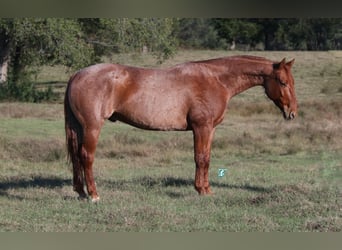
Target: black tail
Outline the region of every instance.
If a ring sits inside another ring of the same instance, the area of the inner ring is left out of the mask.
[[[66,141],[67,148],[68,154],[68,161],[72,163],[73,169],[73,174],[74,190],[75,188],[77,183],[83,186],[84,174],[82,164],[81,151],[81,147],[83,135],[83,130],[81,125],[75,116],[70,106],[69,93],[70,85],[74,77],[70,78],[65,95],[64,104],[65,125]]]

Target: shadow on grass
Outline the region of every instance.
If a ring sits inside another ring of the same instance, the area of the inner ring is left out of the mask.
[[[52,177],[33,176],[29,179],[24,177],[22,178],[18,177],[14,177],[8,180],[2,181],[0,181],[0,196],[8,196],[14,197],[12,198],[18,197],[14,195],[9,195],[8,190],[18,189],[33,188],[43,188],[52,189],[60,187],[67,185],[72,185],[72,183],[70,179],[66,179],[57,177]]]
[[[148,189],[152,189],[156,187],[172,187],[193,186],[195,180],[190,179],[171,177],[152,177],[145,176],[137,178],[130,180],[119,180],[115,181],[105,180],[100,180],[99,183],[101,183],[108,188],[116,190],[122,190],[135,189],[137,185],[143,186]],[[59,188],[65,186],[70,186],[72,189],[72,183],[71,179],[67,179],[53,176],[50,177],[34,176],[28,179],[27,177],[19,178],[20,177],[11,178],[10,180],[0,181],[0,196],[5,196],[15,198],[17,197],[13,194],[9,194],[8,190],[18,189],[33,188],[43,188],[50,189]],[[270,193],[272,189],[256,186],[246,184],[242,185],[236,185],[220,183],[214,181],[210,183],[212,187],[218,187],[230,189],[237,189],[263,193]],[[167,191],[166,194],[173,198],[179,198],[180,194],[175,193]]]
[[[256,192],[269,192],[272,190],[262,187],[255,186],[249,185],[235,185],[220,183],[211,180],[210,184],[212,187],[216,187],[232,189],[241,189]],[[194,184],[194,180],[190,179],[176,178],[172,177],[169,177],[162,179],[163,186],[173,186],[177,187],[184,186],[193,186]]]
[[[143,186],[147,188],[164,187],[176,187],[189,186],[194,187],[194,180],[189,178],[190,179],[171,177],[151,177],[145,176],[129,180],[108,181],[104,181],[104,184],[110,188],[115,189],[121,190],[128,189],[134,184]],[[210,183],[212,187],[217,187],[231,189],[237,189],[250,191],[254,192],[267,193],[272,192],[272,188],[268,188],[250,185],[249,184],[239,185],[228,184],[211,181]]]
[[[14,178],[11,180],[0,182],[0,189],[1,191],[10,189],[25,188],[50,188],[61,187],[65,185],[71,185],[71,180],[69,179],[65,179],[57,177],[47,177],[35,176],[30,179],[26,179]]]

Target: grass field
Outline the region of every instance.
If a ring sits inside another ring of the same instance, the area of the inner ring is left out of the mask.
[[[296,58],[293,72],[295,79],[300,112],[295,121],[285,122],[280,113],[264,95],[262,88],[251,89],[232,99],[224,122],[218,127],[213,146],[210,179],[214,195],[206,197],[198,196],[193,187],[194,172],[192,132],[155,132],[140,130],[121,123],[106,123],[102,131],[97,151],[94,169],[101,202],[95,205],[85,201],[78,201],[76,194],[72,191],[71,168],[66,162],[64,135],[63,108],[60,100],[55,103],[45,104],[15,103],[0,103],[0,231],[184,231],[188,232],[201,231],[342,231],[342,51],[323,52],[251,52],[247,53],[276,60]],[[36,79],[41,85],[54,84],[56,91],[63,93],[68,76],[61,67],[45,67]],[[181,51],[172,59],[157,67],[164,67],[189,60],[197,60],[234,54],[247,54],[243,52],[211,51]],[[144,66],[155,66],[152,58],[138,55],[115,55],[107,61]],[[227,169],[223,177],[218,177],[218,170]]]

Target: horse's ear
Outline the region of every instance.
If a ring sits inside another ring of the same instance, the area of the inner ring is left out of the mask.
[[[293,59],[285,64],[288,65],[286,66],[292,67],[294,63],[295,59]]]
[[[286,58],[283,58],[281,62],[279,64],[280,67],[283,67],[286,63]]]
[[[278,69],[284,67],[286,63],[286,58],[283,58],[281,62],[277,63],[274,63],[273,66],[274,69]]]

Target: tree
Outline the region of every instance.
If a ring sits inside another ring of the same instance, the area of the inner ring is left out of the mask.
[[[254,47],[258,41],[257,36],[259,31],[259,27],[256,23],[251,21],[248,19],[225,19],[219,18],[217,19],[212,19],[211,23],[214,25],[216,31],[217,31],[220,38],[225,40],[230,43],[237,43],[241,44],[250,45]]]
[[[37,94],[31,81],[30,77],[34,71],[38,71],[40,66],[61,64],[73,69],[80,68],[101,61],[101,57],[115,52],[137,52],[148,51],[154,54],[158,62],[162,62],[173,54],[176,49],[176,40],[173,34],[174,19],[142,18],[130,19],[126,18],[116,19],[69,19],[47,18],[16,18],[14,19],[0,19],[0,82],[5,84],[0,84],[0,98],[8,94],[20,99],[26,100]]]
[[[139,53],[144,52],[151,52],[157,58],[158,62],[161,62],[173,55],[177,47],[177,42],[173,33],[174,29],[174,19],[164,18],[127,18],[105,19],[100,18],[94,19],[87,18],[78,20],[87,37],[86,41],[94,47],[95,53],[98,57],[112,53],[129,52],[134,52]]]
[[[279,19],[255,19],[254,22],[259,25],[260,28],[259,35],[263,40],[265,48],[265,50],[274,50],[275,44],[274,45],[276,33],[279,27]]]
[[[220,37],[214,25],[211,21],[211,19],[186,18],[183,18],[178,20],[177,28],[176,29],[177,37],[179,40],[180,46],[187,48],[194,48],[199,49],[201,48],[208,49],[227,48],[226,38]]]
[[[117,19],[100,19],[102,30],[99,35],[102,40],[106,44],[110,44],[109,48],[113,48],[111,52],[152,52],[160,63],[173,55],[177,47],[177,41],[173,33],[174,29],[174,19],[164,18],[119,18]]]
[[[0,50],[3,52],[0,54],[1,82],[11,81],[16,84],[24,76],[29,73],[29,69],[36,66],[62,64],[67,66],[76,68],[90,64],[93,60],[93,50],[82,38],[82,31],[76,20],[71,19],[39,18],[25,18],[21,19],[0,19]]]

